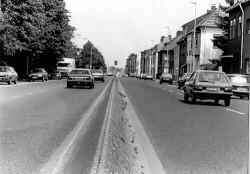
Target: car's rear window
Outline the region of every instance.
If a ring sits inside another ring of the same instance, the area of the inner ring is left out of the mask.
[[[215,82],[220,83],[229,83],[229,81],[225,74],[221,73],[213,72],[201,72],[200,74],[199,72],[198,81],[200,82],[204,82],[217,83]]]
[[[232,83],[243,84],[249,83],[249,78],[248,78],[244,76],[229,76],[229,78]]]
[[[72,69],[71,74],[82,74],[89,75],[90,74],[88,70],[73,70]]]
[[[163,77],[172,77],[172,74],[162,74]]]
[[[43,71],[40,69],[35,69],[30,72],[35,73],[39,73]]]
[[[5,72],[9,70],[9,67],[0,67],[0,72]]]

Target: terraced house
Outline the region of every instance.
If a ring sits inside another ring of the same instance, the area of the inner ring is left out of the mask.
[[[234,5],[230,6],[226,11],[229,15],[229,23],[230,25],[229,32],[228,51],[228,55],[222,56],[221,60],[223,71],[227,73],[236,73],[249,74],[249,70],[250,66],[249,67],[250,59],[250,0],[244,0],[246,1],[241,1],[237,2],[237,0]]]

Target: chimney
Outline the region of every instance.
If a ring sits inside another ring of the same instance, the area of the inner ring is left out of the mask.
[[[176,34],[176,36],[178,36],[182,34],[184,32],[180,31],[177,31]]]
[[[161,43],[164,42],[165,38],[165,36],[161,36],[160,41]]]
[[[212,4],[211,7],[211,11],[215,11],[217,9],[215,4]]]

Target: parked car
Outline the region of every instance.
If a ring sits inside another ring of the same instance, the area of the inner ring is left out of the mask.
[[[39,80],[46,81],[48,80],[48,74],[44,68],[35,68],[35,70],[34,68],[28,76],[28,80],[31,81]]]
[[[198,70],[193,72],[189,80],[185,83],[184,88],[184,101],[187,102],[190,96],[191,102],[195,104],[197,98],[202,100],[207,99],[213,99],[216,105],[218,103],[220,99],[224,100],[225,106],[229,106],[232,94],[232,85],[229,79],[225,73],[224,72],[216,71],[202,70]]]
[[[171,73],[162,73],[160,77],[160,82],[159,83],[161,84],[165,82],[171,84],[173,83],[173,77]]]
[[[17,83],[18,75],[14,69],[13,67],[9,66],[0,66],[0,82],[6,82],[10,85],[13,82],[15,84]]]
[[[147,80],[153,80],[153,76],[150,74],[146,74],[148,75],[145,75],[144,79]]]
[[[62,75],[61,74],[58,70],[53,70],[48,76],[49,79],[54,79],[61,80],[62,79]]]
[[[113,73],[111,72],[107,72],[107,76],[113,76]]]
[[[104,82],[105,80],[103,71],[99,69],[95,70],[92,70],[92,75],[93,75],[95,80],[98,81],[98,80]]]
[[[188,81],[188,80],[190,77],[192,73],[186,73],[181,77],[179,78],[177,82],[178,84],[178,89],[184,88],[183,87],[186,81]]]
[[[248,75],[238,74],[230,74],[226,75],[228,76],[232,84],[233,88],[233,94],[236,96],[240,96],[238,97],[243,98],[245,97],[249,98],[249,79]]]
[[[69,75],[67,79],[67,88],[72,88],[74,86],[89,86],[90,88],[94,88],[94,78],[92,74],[90,69],[76,68],[72,70]]]
[[[145,73],[141,73],[140,75],[140,79],[146,79],[146,74]]]

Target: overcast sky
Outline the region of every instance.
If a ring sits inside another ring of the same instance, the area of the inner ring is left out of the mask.
[[[159,43],[160,37],[163,35],[167,35],[168,29],[174,38],[176,32],[181,26],[195,17],[195,8],[193,4],[191,4],[191,0],[110,0],[65,0],[67,9],[69,10],[71,18],[70,19],[71,25],[76,28],[74,42],[81,48],[86,41],[90,40],[95,46],[99,48],[104,56],[106,64],[110,65],[114,65],[114,60],[118,60],[118,67],[125,67],[126,58],[128,57],[130,53],[136,53],[140,59],[140,51],[151,47],[155,44]],[[225,5],[224,0],[196,0],[197,4],[197,16],[204,14],[207,10],[211,8],[211,4],[215,4],[218,5],[220,3]]]

